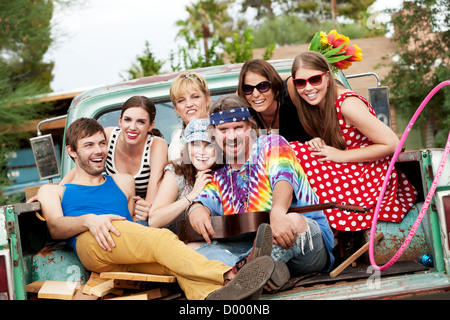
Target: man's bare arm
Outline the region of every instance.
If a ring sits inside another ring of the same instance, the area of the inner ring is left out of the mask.
[[[293,188],[291,184],[286,181],[281,180],[276,183],[273,190],[272,199],[272,208],[270,214],[270,223],[275,241],[284,248],[288,248],[292,246],[296,238],[296,232],[292,232],[296,229],[291,220],[287,215],[287,214],[292,202],[293,192]]]
[[[205,241],[209,244],[211,243],[210,237],[215,237],[215,232],[212,226],[211,219],[211,214],[209,208],[206,207],[197,202],[190,206],[189,211],[188,218],[191,225],[194,230],[198,233],[202,235]]]
[[[104,215],[86,214],[75,217],[65,217],[62,210],[61,203],[63,187],[58,185],[44,185],[39,189],[37,197],[41,205],[43,215],[47,222],[47,226],[53,239],[66,239],[77,235],[86,231],[90,231],[101,247],[105,250],[111,251],[111,248],[115,246],[114,242],[111,237],[110,231],[119,236],[121,235],[110,222],[114,220],[123,220],[126,218],[116,215]]]

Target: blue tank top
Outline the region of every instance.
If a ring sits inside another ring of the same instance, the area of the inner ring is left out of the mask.
[[[95,214],[99,215],[106,214],[115,214],[125,217],[128,221],[133,221],[128,208],[128,202],[127,198],[121,189],[117,185],[111,176],[105,176],[105,181],[103,184],[96,186],[88,186],[73,184],[66,184],[64,193],[62,199],[61,204],[64,216],[70,216],[75,217],[87,214]],[[66,239],[66,242],[76,251],[76,236]]]

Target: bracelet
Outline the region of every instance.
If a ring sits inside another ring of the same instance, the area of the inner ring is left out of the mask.
[[[187,215],[188,215],[189,217],[192,212],[193,211],[198,208],[201,207],[203,207],[203,204],[199,203],[195,204],[191,207],[190,207]]]
[[[185,196],[184,196],[189,203],[190,204],[192,204],[192,200],[190,200],[187,196],[186,194]]]

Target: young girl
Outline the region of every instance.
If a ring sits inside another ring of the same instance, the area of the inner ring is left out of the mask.
[[[292,68],[292,81],[297,90],[298,110],[302,124],[306,131],[315,138],[305,143],[295,142],[291,144],[308,177],[310,183],[322,202],[342,202],[366,207],[372,210],[366,214],[358,214],[332,209],[325,210],[330,226],[336,230],[354,231],[370,228],[374,210],[389,164],[390,156],[394,153],[399,141],[394,132],[377,118],[371,105],[363,96],[337,85],[329,64],[322,54],[312,51],[300,53],[295,59]],[[379,214],[379,220],[400,222],[415,202],[417,192],[404,174],[395,169],[391,175]]]
[[[207,131],[209,123],[209,119],[194,119],[189,122],[184,131],[186,142],[182,154],[182,158],[171,162],[164,168],[164,175],[161,182],[157,196],[150,211],[149,225],[153,227],[167,227],[177,234],[177,220],[185,219],[184,212],[192,202],[200,193],[211,180],[211,168],[215,166],[217,151]]]

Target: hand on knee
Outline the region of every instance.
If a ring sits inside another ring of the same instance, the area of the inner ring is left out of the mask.
[[[303,233],[306,231],[307,227],[307,223],[303,216],[300,214],[294,212],[286,214],[288,215],[296,229],[298,235],[299,234]]]

